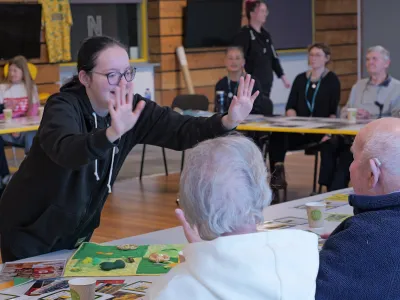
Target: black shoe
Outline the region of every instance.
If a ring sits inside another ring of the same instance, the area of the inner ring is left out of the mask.
[[[276,163],[274,167],[275,167],[274,173],[272,174],[271,181],[271,188],[279,190],[279,189],[283,189],[287,188],[287,184],[285,174],[284,164],[282,163]]]

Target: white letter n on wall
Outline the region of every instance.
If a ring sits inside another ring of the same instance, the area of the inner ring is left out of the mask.
[[[102,34],[102,17],[100,16],[96,16],[96,21],[93,16],[89,15],[87,18],[88,35],[89,37],[96,36],[101,36]]]

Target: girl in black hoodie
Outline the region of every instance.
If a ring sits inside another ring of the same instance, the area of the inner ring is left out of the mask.
[[[78,75],[60,89],[60,93],[52,95],[46,104],[42,121],[30,151],[4,192],[0,201],[0,219],[1,251],[3,262],[11,261],[63,249],[72,249],[78,246],[84,241],[89,241],[94,230],[99,226],[102,209],[113,184],[126,157],[136,144],[149,144],[179,150],[183,150],[192,147],[200,141],[221,135],[234,128],[249,115],[258,92],[251,94],[255,82],[248,76],[240,80],[239,91],[226,115],[216,114],[209,118],[195,118],[181,115],[133,93],[133,81],[136,69],[131,67],[125,47],[111,38],[102,36],[87,39],[80,48],[77,61]]]

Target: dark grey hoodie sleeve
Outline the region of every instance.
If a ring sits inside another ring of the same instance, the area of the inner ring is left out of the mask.
[[[139,95],[135,95],[135,104],[142,100],[146,101],[146,105],[137,123],[129,133],[131,136],[131,141],[135,140],[138,144],[147,144],[159,146],[176,150],[184,150],[194,146],[201,141],[223,135],[229,131],[222,125],[221,114],[216,114],[209,118],[199,117],[184,116],[174,111],[168,107],[161,107],[154,102],[143,98]]]
[[[100,158],[105,155],[106,151],[112,148],[114,144],[110,142],[106,136],[106,129],[102,129],[89,133],[83,133],[81,116],[77,108],[61,94],[56,94],[47,101],[42,120],[38,132],[38,134],[41,146],[47,155],[56,163],[63,167],[71,169],[76,169],[90,162]]]

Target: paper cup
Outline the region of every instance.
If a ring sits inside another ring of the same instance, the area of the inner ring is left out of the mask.
[[[357,119],[357,109],[355,108],[348,108],[347,111],[347,118],[350,123],[356,123]]]
[[[325,206],[326,206],[324,202],[310,202],[305,204],[307,209],[307,213],[309,226],[311,228],[323,228],[324,226],[325,210]]]
[[[95,294],[96,280],[91,278],[77,278],[68,281],[70,289],[71,297],[72,300],[91,300],[95,299]]]
[[[43,105],[42,107],[41,105],[38,109],[38,115],[41,119],[42,118],[44,109]]]
[[[10,121],[12,118],[12,109],[3,109],[4,119],[6,121]]]

